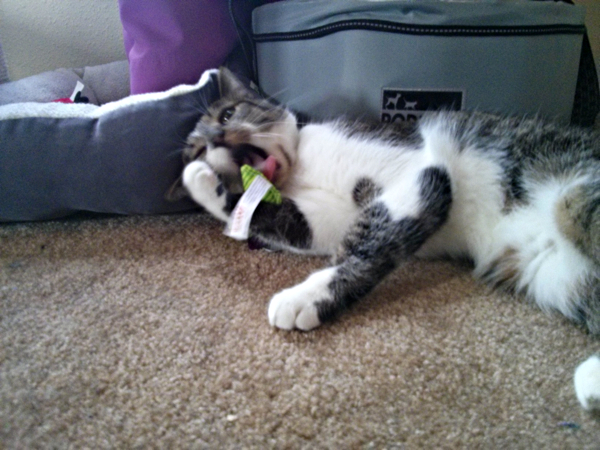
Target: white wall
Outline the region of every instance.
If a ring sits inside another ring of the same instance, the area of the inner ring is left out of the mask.
[[[124,48],[117,0],[0,0],[0,35],[10,78],[14,80],[61,67],[80,67],[96,65],[126,59]]]

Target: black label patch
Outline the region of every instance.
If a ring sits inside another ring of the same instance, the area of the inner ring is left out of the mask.
[[[419,118],[427,111],[443,109],[448,110],[462,110],[464,95],[462,91],[448,90],[414,90],[390,88],[382,88],[382,98],[381,121],[389,123],[393,122],[410,121],[415,121]]]

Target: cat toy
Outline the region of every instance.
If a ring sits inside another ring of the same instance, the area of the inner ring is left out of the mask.
[[[232,212],[224,232],[228,236],[240,240],[244,240],[248,239],[251,219],[254,212],[259,203],[263,202],[272,203],[277,205],[282,203],[282,198],[280,193],[261,172],[248,165],[244,165],[241,169],[242,183],[245,191]]]
[[[242,184],[243,182],[244,191],[248,191],[250,185],[254,182],[255,178],[259,176],[263,178],[268,181],[266,177],[259,171],[248,165],[243,165],[241,168]],[[281,204],[282,202],[281,193],[275,188],[272,184],[270,188],[261,200],[268,203]]]

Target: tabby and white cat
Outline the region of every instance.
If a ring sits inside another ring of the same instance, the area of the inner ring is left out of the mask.
[[[329,320],[366,295],[399,264],[409,256],[470,258],[474,263],[476,276],[492,285],[516,291],[535,301],[543,310],[557,310],[574,321],[584,323],[593,334],[600,334],[600,136],[589,131],[547,124],[536,120],[501,117],[480,113],[452,112],[431,113],[415,124],[366,124],[351,122],[301,123],[291,111],[266,101],[244,87],[227,69],[219,70],[220,99],[211,106],[188,138],[182,182],[191,197],[216,217],[226,222],[242,193],[240,166],[248,163],[263,172],[282,193],[283,204],[260,203],[251,221],[251,233],[271,247],[305,253],[333,255],[332,265],[309,276],[304,282],[276,294],[268,304],[268,322],[277,328],[310,330]],[[600,407],[600,358],[594,355],[580,369],[577,393],[586,408]]]

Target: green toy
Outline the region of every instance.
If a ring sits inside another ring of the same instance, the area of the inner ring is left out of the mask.
[[[249,187],[254,179],[258,176],[262,177],[268,181],[266,177],[259,171],[248,165],[243,165],[241,168],[241,173],[244,190],[246,191]],[[262,201],[279,205],[282,203],[282,198],[280,192],[272,185],[263,198]]]

